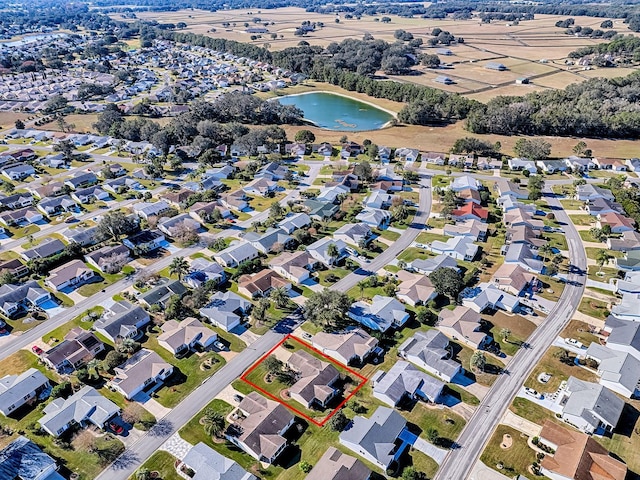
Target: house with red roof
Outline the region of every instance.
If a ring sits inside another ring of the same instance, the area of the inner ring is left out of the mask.
[[[452,211],[451,214],[457,220],[469,220],[474,219],[478,220],[482,222],[487,222],[489,211],[485,208],[478,205],[472,202],[469,202],[457,209]]]

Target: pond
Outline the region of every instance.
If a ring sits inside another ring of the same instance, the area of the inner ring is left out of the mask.
[[[338,131],[362,131],[379,129],[394,118],[392,114],[374,106],[352,98],[327,92],[311,92],[277,98],[282,105],[293,105],[303,110],[305,118],[321,128]]]

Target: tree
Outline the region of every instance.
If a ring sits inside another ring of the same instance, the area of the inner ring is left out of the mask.
[[[126,361],[127,357],[121,353],[115,350],[112,350],[107,354],[102,362],[102,370],[109,372],[113,372],[113,369],[121,364]]]
[[[573,148],[573,153],[578,156],[582,156],[587,148],[587,144],[583,141],[579,141]]]
[[[412,466],[408,466],[403,469],[401,480],[428,480],[426,474],[423,472],[421,472]]]
[[[288,290],[284,287],[277,287],[272,290],[270,294],[270,298],[274,301],[279,308],[285,308],[289,303],[290,298]]]
[[[219,438],[224,431],[225,427],[225,421],[224,416],[217,412],[211,408],[207,408],[204,413],[199,422],[203,425],[205,433],[209,436]]]
[[[360,294],[360,298],[363,299],[363,294],[365,289],[368,285],[368,283],[366,280],[362,280],[358,282],[357,285],[359,288]]]
[[[283,208],[278,201],[275,201],[271,204],[269,212],[269,217],[273,218],[273,219],[277,220],[281,219],[284,215],[284,213],[285,213]]]
[[[121,211],[110,211],[103,215],[97,227],[97,233],[98,237],[107,239],[110,238],[117,242],[122,235],[126,235],[135,232],[138,228],[138,224],[135,219],[131,218]]]
[[[25,125],[23,121],[19,119],[17,119],[14,123],[16,129],[21,130],[25,129]]]
[[[438,294],[448,296],[450,299],[455,300],[464,287],[464,284],[462,276],[458,271],[451,268],[442,267],[444,268],[439,268],[430,274],[429,277],[435,289]]]
[[[174,258],[169,266],[169,274],[177,276],[179,281],[181,281],[184,274],[188,273],[189,265],[187,261],[184,257],[178,257]]]
[[[487,362],[486,357],[483,352],[479,351],[475,351],[472,355],[470,361],[470,366],[473,371],[477,370],[484,371]]]
[[[500,334],[504,342],[508,342],[509,336],[511,335],[511,331],[507,328],[503,328],[500,330]]]
[[[88,362],[86,367],[90,377],[95,379],[99,378],[99,374],[100,362],[99,360],[94,358]]]
[[[151,471],[144,467],[142,467],[137,470],[135,475],[136,479],[137,480],[149,480],[151,477]]]
[[[312,470],[313,466],[309,463],[305,461],[301,461],[299,465],[300,470],[304,473],[308,473]]]
[[[209,248],[213,250],[214,252],[218,252],[226,248],[228,246],[227,245],[226,241],[222,238],[216,238],[209,244]]]
[[[347,294],[343,292],[326,289],[319,292],[313,292],[307,300],[304,306],[304,314],[306,319],[318,326],[320,326],[326,331],[333,331],[341,329],[349,323],[346,315],[351,305],[351,300]]]
[[[545,262],[547,261],[549,254],[550,256],[553,252],[553,248],[549,243],[545,243],[539,247],[539,253],[542,254],[543,258]]]
[[[426,436],[428,441],[433,444],[437,444],[437,443],[439,439],[439,433],[437,429],[433,428],[429,428],[426,432]]]
[[[329,243],[327,247],[327,254],[330,258],[331,260],[331,264],[335,263],[335,262],[339,257],[340,255],[339,250],[336,244],[334,243]]]
[[[251,312],[251,317],[259,323],[263,323],[267,318],[267,311],[269,307],[269,300],[265,298],[261,298],[253,308]]]
[[[599,269],[598,273],[601,273],[602,269],[604,265],[608,264],[613,257],[612,256],[607,250],[603,249],[598,249],[596,252],[595,257],[596,263],[599,267]]]
[[[50,394],[51,398],[55,398],[66,397],[70,395],[72,391],[71,384],[70,382],[61,382],[61,383],[53,387]]]
[[[140,347],[139,343],[130,338],[126,338],[117,344],[117,351],[124,354],[130,355],[136,352]]]
[[[541,175],[536,175],[529,177],[527,186],[529,193],[528,198],[531,200],[539,200],[542,196],[542,190],[544,187],[544,181]]]
[[[270,355],[264,360],[263,364],[268,373],[274,374],[282,370],[284,366],[283,362],[274,355]]]
[[[329,422],[330,428],[335,431],[340,432],[344,430],[350,421],[346,416],[342,410],[339,410],[332,416]]]
[[[422,324],[426,324],[430,322],[432,317],[432,315],[430,311],[425,307],[421,306],[416,309],[416,320]]]
[[[300,143],[309,144],[315,142],[316,138],[314,134],[310,130],[302,129],[304,130],[300,130],[296,133],[294,138],[296,142]]]
[[[551,144],[541,139],[537,138],[530,140],[523,138],[519,138],[514,145],[514,153],[519,157],[528,158],[535,161],[548,158],[551,152]]]

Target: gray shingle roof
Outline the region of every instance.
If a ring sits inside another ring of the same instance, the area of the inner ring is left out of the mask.
[[[31,368],[19,375],[8,375],[0,379],[0,411],[7,412],[9,407],[18,403],[26,396],[43,386],[48,384],[49,380],[38,369]]]
[[[15,479],[26,480],[39,480],[42,474],[56,465],[55,460],[45,453],[34,443],[25,437],[20,436],[0,451],[0,478],[11,480]],[[61,476],[55,477],[50,476],[46,479],[62,478]]]
[[[225,457],[202,442],[200,442],[192,447],[184,458],[182,462],[197,473],[191,480],[252,480],[257,477],[247,472],[234,461]]]

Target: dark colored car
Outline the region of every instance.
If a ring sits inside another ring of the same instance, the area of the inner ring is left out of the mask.
[[[41,348],[36,345],[33,345],[31,349],[33,350],[31,351],[37,355],[40,355],[44,353],[44,352]]]
[[[124,429],[124,427],[114,422],[110,422],[109,425],[109,429],[113,431],[114,433],[119,435],[123,433]]]

